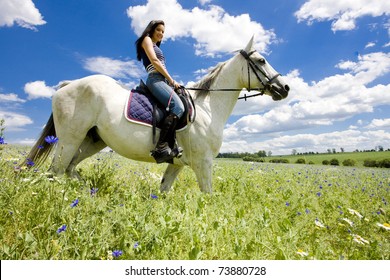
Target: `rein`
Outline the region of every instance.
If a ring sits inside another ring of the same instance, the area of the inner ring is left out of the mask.
[[[247,91],[249,92],[253,90],[255,91],[259,91],[259,93],[250,95],[245,94],[237,99],[244,99],[245,101],[249,98],[264,95],[265,90],[270,88],[272,83],[276,78],[280,76],[280,73],[278,73],[274,76],[270,78],[268,76],[262,69],[260,69],[250,57],[255,52],[255,50],[248,53],[244,50],[241,50],[240,53],[247,61],[248,78],[248,84]],[[257,78],[263,86],[262,88],[250,88],[250,69],[253,71]],[[234,88],[236,89],[230,88],[207,89],[201,88],[197,88],[191,87],[185,89],[192,90],[196,90],[211,91],[209,92],[216,91],[240,91],[243,89]],[[263,75],[264,79],[256,72],[258,71]]]

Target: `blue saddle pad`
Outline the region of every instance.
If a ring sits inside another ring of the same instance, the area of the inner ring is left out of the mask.
[[[133,89],[130,93],[125,109],[125,116],[127,120],[148,126],[152,126],[153,122],[153,105],[154,101],[152,96],[140,93]]]

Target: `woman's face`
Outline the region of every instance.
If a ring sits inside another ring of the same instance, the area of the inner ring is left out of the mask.
[[[154,43],[161,42],[163,38],[165,30],[165,26],[163,24],[159,24],[154,31],[152,36],[151,38]]]

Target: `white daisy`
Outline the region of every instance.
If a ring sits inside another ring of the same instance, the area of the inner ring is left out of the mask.
[[[343,218],[342,220],[349,224],[352,228],[353,225],[353,222],[350,220],[346,218]]]
[[[360,219],[364,217],[360,214],[360,213],[353,209],[349,208],[348,207],[348,212],[349,210],[350,214],[358,216]]]
[[[390,224],[389,223],[385,223],[383,224],[377,223],[378,226],[386,230],[390,230]]]
[[[355,234],[351,235],[353,236],[353,241],[354,241],[358,243],[363,245],[368,244],[369,244],[369,241],[366,240],[360,236]]]
[[[315,225],[320,228],[325,228],[325,227],[320,221],[316,219],[315,221]]]
[[[298,249],[298,251],[296,253],[301,256],[304,257],[308,256],[309,254],[308,253],[303,251],[302,249]]]

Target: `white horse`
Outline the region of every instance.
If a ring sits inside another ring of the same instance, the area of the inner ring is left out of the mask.
[[[27,157],[37,164],[42,163],[47,157],[52,146],[45,143],[45,137],[52,135],[58,137],[58,141],[50,170],[56,175],[66,174],[72,177],[80,178],[75,168],[82,161],[108,146],[114,151],[123,156],[137,161],[154,162],[150,152],[154,147],[152,140],[152,129],[147,126],[126,121],[123,110],[130,91],[111,78],[103,75],[93,75],[81,79],[72,81],[64,85],[53,95],[52,104],[52,114],[41,135]],[[175,158],[173,163],[168,165],[161,182],[160,191],[169,191],[174,180],[186,164],[192,168],[196,175],[201,191],[212,193],[212,166],[213,158],[217,156],[222,143],[224,127],[238,99],[240,92],[243,88],[249,89],[256,89],[276,100],[285,99],[290,88],[283,79],[259,53],[253,50],[253,37],[245,49],[227,61],[218,65],[208,75],[195,85],[198,89],[189,91],[194,101],[197,113],[195,122],[189,125],[183,130],[177,132],[177,142],[184,150],[181,158]]]

